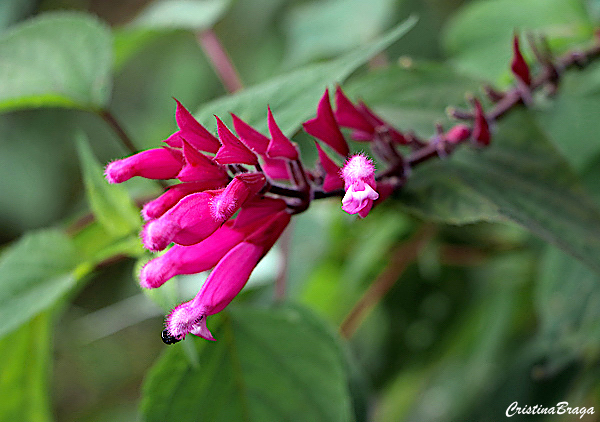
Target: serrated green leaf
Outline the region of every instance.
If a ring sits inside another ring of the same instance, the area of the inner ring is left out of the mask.
[[[128,26],[135,28],[162,29],[187,29],[195,31],[199,31],[211,28],[224,14],[227,10],[231,2],[230,0],[205,0],[201,1],[193,0],[164,0],[153,2],[140,13]]]
[[[2,377],[0,377],[0,395],[3,399],[0,403],[0,421],[16,421],[43,422],[52,420],[48,389],[49,362],[51,355],[51,319],[48,313],[42,313],[18,330],[11,333],[11,335],[0,340],[0,362],[2,362]]]
[[[239,307],[225,314],[217,328],[212,327],[217,342],[196,341],[199,364],[198,368],[191,366],[180,344],[171,347],[150,372],[143,389],[142,413],[144,421],[162,421],[166,420],[219,422],[224,421],[303,421],[345,422],[352,419],[346,374],[338,343],[323,323],[307,312],[296,308],[282,307],[263,310]]]
[[[110,186],[104,177],[102,167],[94,156],[88,143],[82,133],[77,140],[77,144],[87,196],[94,214],[97,219],[113,237],[121,237],[139,230],[141,223],[139,211],[133,203],[126,190],[121,186]]]
[[[42,15],[12,28],[4,33],[0,39],[0,111],[37,107],[63,107],[93,110],[104,107],[109,100],[111,83],[112,40],[108,27],[91,16],[77,13],[62,12]]]
[[[288,44],[285,61],[288,67],[304,64],[314,60],[332,57],[350,50],[374,39],[386,28],[393,14],[394,2],[389,0],[378,0],[366,2],[362,0],[338,0],[334,1],[302,3],[296,5],[289,11],[283,27],[287,34]]]
[[[488,1],[473,2],[460,10],[450,21],[443,38],[446,50],[450,56],[451,62],[459,69],[472,75],[496,82],[500,76],[509,72],[509,65],[512,54],[511,39],[515,31],[530,32],[534,31],[547,37],[554,48],[562,49],[567,44],[588,40],[593,34],[593,27],[590,23],[581,0],[494,0]]]
[[[515,111],[503,120],[491,146],[483,151],[462,148],[448,162],[448,171],[488,201],[496,206],[499,214],[519,224],[540,237],[566,251],[600,272],[600,211],[583,189],[567,164],[547,140],[528,113]]]
[[[413,17],[408,19],[374,42],[369,45],[356,50],[330,62],[306,67],[243,90],[238,93],[215,100],[206,104],[194,115],[202,124],[211,129],[216,127],[214,115],[218,116],[227,122],[232,121],[228,114],[232,112],[259,130],[265,132],[267,127],[266,119],[267,111],[267,105],[271,107],[276,120],[283,132],[290,136],[300,127],[301,122],[314,115],[318,101],[326,87],[343,81],[357,68],[373,56],[397,40],[414,26],[417,19]]]
[[[6,249],[0,258],[0,319],[2,323],[0,327],[0,338],[12,331],[39,313],[55,304],[61,297],[75,285],[77,278],[75,273],[79,260],[75,249],[71,240],[61,232],[54,230],[46,230],[28,234],[13,245]]]

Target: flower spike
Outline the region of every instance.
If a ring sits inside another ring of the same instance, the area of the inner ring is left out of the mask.
[[[318,105],[316,118],[306,121],[303,125],[304,130],[309,134],[323,141],[343,157],[346,157],[349,153],[349,148],[347,143],[343,136],[335,119],[331,106],[329,98],[329,92],[327,88]]]

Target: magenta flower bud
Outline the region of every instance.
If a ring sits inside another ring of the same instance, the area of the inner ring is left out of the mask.
[[[217,130],[222,146],[218,151],[214,159],[220,164],[245,164],[254,165],[258,164],[257,156],[240,141],[225,125],[216,115],[217,125]]]
[[[341,172],[344,180],[346,193],[342,200],[342,209],[350,214],[357,214],[363,218],[367,216],[373,205],[373,203],[380,195],[375,191],[376,185],[374,174],[375,169],[372,161],[363,155],[357,154],[348,159]]]
[[[520,51],[519,43],[519,39],[516,33],[513,37],[513,56],[511,64],[511,69],[514,75],[527,86],[530,86],[531,80],[530,70],[528,65]]]
[[[266,179],[261,173],[246,173],[235,177],[225,189],[195,193],[188,195],[180,200],[177,204],[157,219],[147,223],[142,232],[142,240],[145,247],[153,252],[165,249],[172,242],[186,246],[198,243],[212,234],[227,220],[232,216],[246,200],[257,194],[264,185]]]
[[[462,142],[466,140],[471,136],[471,132],[470,128],[466,125],[462,124],[457,124],[445,133],[444,139],[451,144],[457,144]]]
[[[158,148],[140,152],[129,157],[111,162],[106,166],[105,173],[105,177],[109,183],[121,183],[135,176],[139,176],[150,179],[168,179],[175,178],[183,166],[182,160],[178,159],[175,152],[171,151],[166,148]]]
[[[183,182],[206,181],[212,181],[216,184],[225,185],[230,180],[225,169],[210,158],[197,150],[184,140],[183,142],[183,153],[185,160],[185,164],[181,171],[176,177]]]
[[[323,150],[318,143],[314,142],[318,151],[319,161],[322,167],[325,172],[325,177],[323,183],[323,192],[330,192],[335,190],[340,189],[344,186],[344,182],[340,176],[340,168]]]
[[[180,129],[168,138],[165,142],[172,147],[181,148],[183,139],[198,150],[212,153],[216,153],[219,149],[221,145],[218,139],[199,123],[192,115],[179,101],[175,99],[177,106],[175,116],[177,124]]]
[[[235,130],[241,141],[250,149],[255,153],[264,156],[266,155],[270,139],[249,125],[234,114],[231,113]]]
[[[157,198],[145,204],[142,209],[142,215],[145,221],[155,219],[161,216],[183,198],[192,193],[201,192],[207,190],[213,190],[225,187],[227,180],[222,184],[221,181],[209,180],[196,182],[182,183],[169,187],[166,192]]]
[[[331,106],[329,98],[329,92],[327,88],[324,94],[320,100],[318,105],[316,118],[306,121],[303,125],[304,130],[309,134],[321,140],[342,156],[345,157],[349,154],[349,148],[347,143],[343,136],[335,119]]]
[[[140,285],[145,288],[157,288],[176,275],[197,273],[211,269],[224,257],[227,252],[263,226],[272,226],[274,222],[281,220],[280,213],[285,210],[286,205],[284,200],[269,198],[262,198],[250,201],[242,207],[237,217],[228,221],[207,238],[196,244],[188,246],[174,245],[165,253],[145,264],[140,273]]]
[[[472,136],[476,143],[485,146],[489,145],[491,139],[491,135],[488,124],[487,119],[483,111],[481,104],[478,99],[474,98],[473,103],[475,110],[475,120],[473,129]]]
[[[200,242],[191,246],[174,245],[165,253],[151,260],[145,264],[140,273],[140,285],[145,288],[155,288],[159,287],[172,277],[182,274],[193,274],[209,270],[214,267],[227,252],[243,240],[246,235],[243,231],[232,229],[234,219],[219,228],[212,235]]]
[[[234,228],[239,230],[254,226],[257,222],[285,210],[287,206],[286,202],[282,199],[266,197],[256,197],[250,200],[249,200],[241,207],[239,212],[234,221],[235,225]]]
[[[197,243],[211,235],[225,220],[215,220],[211,212],[210,204],[213,198],[224,189],[219,190],[194,193],[186,196],[160,217],[147,223],[143,229],[141,235],[144,246],[151,251],[159,251],[164,249],[172,242],[187,245]]]
[[[296,147],[283,133],[276,123],[270,108],[268,106],[268,126],[271,138],[267,152],[268,158],[285,158],[289,160],[299,160],[299,154]]]
[[[247,282],[253,270],[260,260],[269,250],[283,231],[289,222],[291,216],[284,211],[277,214],[251,236],[231,249],[217,264],[194,299],[177,306],[168,316],[165,325],[166,329],[163,338],[168,344],[184,339],[186,335],[190,333],[204,338],[208,340],[215,340],[206,325],[206,317],[222,311],[240,292]]]

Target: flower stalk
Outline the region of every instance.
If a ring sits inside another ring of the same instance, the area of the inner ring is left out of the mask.
[[[153,179],[170,179],[178,181],[162,195],[146,204],[142,211],[146,223],[141,235],[145,247],[151,251],[168,250],[145,265],[140,273],[140,285],[145,288],[156,288],[175,276],[214,269],[195,298],[174,308],[167,317],[162,337],[166,345],[175,343],[192,334],[214,341],[207,324],[207,317],[223,310],[244,287],[255,267],[283,233],[293,215],[306,211],[313,200],[341,196],[341,210],[364,219],[372,209],[405,184],[414,167],[431,159],[448,157],[459,146],[466,143],[478,148],[486,148],[493,140],[492,126],[516,106],[532,104],[532,92],[544,88],[550,93],[555,91],[565,70],[574,67],[580,68],[600,55],[600,39],[588,50],[569,53],[555,61],[535,50],[542,71],[534,76],[521,51],[516,34],[513,39],[513,59],[510,67],[516,79],[515,85],[503,93],[488,87],[484,90],[494,106],[487,112],[478,97],[469,98],[470,110],[448,109],[448,114],[459,121],[447,130],[438,124],[431,139],[422,139],[412,133],[404,133],[387,122],[362,102],[352,102],[338,85],[334,94],[334,108],[327,88],[318,103],[315,117],[303,123],[304,130],[315,139],[318,161],[312,168],[302,161],[297,145],[282,132],[271,109],[267,107],[268,137],[232,114],[234,133],[216,115],[217,135],[210,133],[177,101],[176,118],[179,129],[168,138],[162,148],[145,151],[111,163],[106,168],[106,179],[113,184],[137,176]],[[399,273],[412,260],[428,235],[422,234],[401,250],[403,258],[390,266],[393,276],[385,275],[369,289],[342,326],[342,334],[350,336],[368,308],[390,288]],[[364,152],[352,153],[341,129],[349,130],[351,139],[366,144],[384,167],[377,172],[374,163]],[[276,298],[281,299],[285,292],[285,275],[280,274],[276,287]],[[342,167],[336,163],[346,161]]]

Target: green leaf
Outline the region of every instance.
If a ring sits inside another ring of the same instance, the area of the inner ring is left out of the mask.
[[[114,68],[118,70],[132,57],[145,46],[159,37],[166,31],[182,29],[182,30],[201,31],[212,28],[223,16],[229,8],[231,0],[207,0],[203,1],[185,0],[164,0],[150,3],[139,15],[126,26],[114,30],[115,41],[114,46],[115,61]]]
[[[578,180],[532,120],[528,113],[515,111],[502,121],[490,147],[482,151],[463,148],[447,160],[447,171],[497,207],[499,214],[515,222],[586,263],[600,272],[600,211],[580,185]]]
[[[535,116],[548,135],[572,166],[578,170],[584,168],[600,151],[600,142],[596,141],[600,132],[600,123],[595,114],[600,108],[600,67],[597,63],[582,70],[564,72],[557,94],[543,103],[538,100],[535,105]]]
[[[162,29],[187,29],[195,31],[199,31],[211,28],[222,17],[229,7],[231,0],[205,0],[201,1],[189,0],[163,0],[153,2],[147,7],[131,22],[129,26],[135,28]]]
[[[377,422],[411,420],[423,422],[450,421],[496,420],[474,417],[466,412],[477,407],[485,397],[504,381],[504,371],[513,361],[515,354],[507,352],[522,346],[522,338],[519,334],[519,327],[522,323],[524,294],[530,271],[530,257],[520,251],[492,258],[484,266],[477,268],[472,276],[478,281],[470,299],[466,303],[457,322],[445,336],[446,340],[436,351],[437,358],[424,359],[421,365],[411,365],[406,369],[399,372],[395,380],[385,387],[380,398],[378,410],[372,419]],[[510,391],[513,400],[520,398]],[[435,409],[431,406],[435,401]]]
[[[394,8],[394,2],[387,0],[377,0],[366,2],[362,0],[335,0],[322,2],[322,1],[298,4],[289,11],[283,27],[287,34],[288,44],[285,61],[287,66],[291,67],[307,63],[316,59],[328,58],[348,51],[374,39],[386,28],[393,14]]]
[[[0,307],[0,337],[9,333],[39,313],[55,304],[64,294],[74,287],[77,280],[76,271],[79,259],[71,240],[61,232],[54,230],[46,230],[25,235],[22,239],[6,249],[0,258]]]
[[[192,367],[180,344],[170,347],[150,372],[143,389],[142,414],[145,421],[258,421],[302,421],[345,422],[351,420],[348,379],[339,345],[326,326],[308,312],[297,308],[282,307],[263,310],[239,307],[225,313],[217,329],[209,318],[217,342],[196,341],[199,367]],[[195,341],[190,338],[184,341]]]
[[[562,49],[568,44],[590,39],[593,34],[593,27],[589,21],[581,0],[496,0],[490,1],[472,2],[451,19],[443,38],[447,52],[451,57],[451,61],[459,70],[496,82],[502,74],[508,73],[512,50],[511,41],[514,31],[525,32],[534,31],[547,37],[554,48]]]
[[[52,420],[48,389],[49,366],[51,354],[51,319],[48,313],[42,313],[10,335],[0,340],[0,360],[2,364],[2,377],[0,377],[0,395],[3,399],[0,403],[0,420],[9,421],[43,422]]]
[[[77,139],[77,145],[83,174],[83,178],[87,196],[94,214],[97,219],[113,237],[121,237],[139,230],[141,223],[139,211],[132,201],[124,187],[116,185],[110,186],[104,177],[102,167],[95,157],[84,135],[80,134]]]
[[[576,357],[597,355],[600,348],[600,276],[586,265],[563,252],[559,248],[549,247],[540,263],[540,278],[536,286],[536,306],[540,322],[539,339],[549,358],[547,364],[552,371],[559,369]]]
[[[104,107],[109,100],[111,81],[112,42],[109,29],[95,18],[84,14],[66,12],[42,15],[15,27],[4,33],[0,40],[0,111],[36,107],[63,107],[93,110]]]
[[[228,116],[231,111],[261,131],[265,132],[267,127],[267,106],[271,107],[276,120],[283,132],[290,136],[299,128],[302,121],[315,114],[316,106],[326,86],[330,86],[334,83],[340,83],[348,77],[354,70],[364,63],[371,57],[387,47],[402,36],[416,24],[416,18],[409,18],[381,38],[367,46],[356,50],[330,62],[306,67],[243,90],[238,93],[215,100],[204,105],[195,115],[200,122],[209,128],[214,128],[216,124],[213,115],[217,115],[226,121],[232,121]]]

